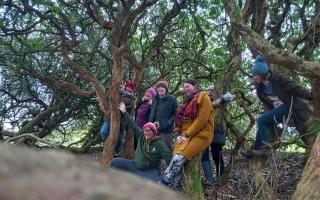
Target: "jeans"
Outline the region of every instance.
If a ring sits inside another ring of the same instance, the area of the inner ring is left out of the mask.
[[[115,158],[111,160],[110,167],[130,172],[138,175],[147,179],[152,180],[157,182],[161,180],[160,174],[158,170],[156,169],[152,169],[146,170],[138,169],[135,164],[133,160],[130,160],[122,158]]]
[[[105,121],[103,124],[103,125],[100,130],[100,133],[103,140],[106,141],[107,137],[108,138],[110,130],[110,119],[109,121]],[[115,149],[116,154],[119,154],[120,153],[124,138],[124,130],[121,128],[120,128],[118,141],[116,146]]]
[[[221,144],[211,143],[211,151],[213,160],[216,166],[216,175],[217,177],[221,175],[222,175],[225,166],[224,165],[224,161],[222,155],[222,146]],[[210,161],[209,156],[209,146],[205,151],[202,158],[202,161]]]
[[[275,122],[282,123],[284,119],[284,117],[288,116],[289,108],[287,105],[283,104],[278,107],[266,112],[258,117],[256,121],[257,123],[257,132],[255,142],[253,149],[257,150],[264,146],[264,142],[268,143],[270,139],[269,128],[271,128],[277,123]]]

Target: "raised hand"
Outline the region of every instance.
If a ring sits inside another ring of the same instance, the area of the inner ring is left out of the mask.
[[[120,102],[119,106],[118,107],[123,114],[126,110],[125,103],[124,102]]]

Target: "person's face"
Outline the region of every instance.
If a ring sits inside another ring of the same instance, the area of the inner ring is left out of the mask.
[[[187,83],[185,83],[183,84],[184,94],[188,96],[193,94],[195,91],[195,86],[192,86],[194,85]]]
[[[264,82],[266,80],[264,76],[259,75],[255,75],[253,78],[253,81],[254,79],[255,83],[260,84]]]
[[[145,100],[148,101],[152,100],[152,96],[149,92],[145,92],[144,97]]]
[[[151,129],[147,127],[148,128],[144,128],[144,130],[143,128],[144,134],[145,139],[150,140],[150,139],[154,139],[155,137],[155,136]]]
[[[133,91],[131,87],[126,87],[125,90],[130,93],[134,92]]]
[[[211,98],[213,98],[213,91],[211,89],[206,91],[207,95]]]
[[[157,89],[157,93],[161,96],[166,94],[166,88],[162,86],[158,86]]]

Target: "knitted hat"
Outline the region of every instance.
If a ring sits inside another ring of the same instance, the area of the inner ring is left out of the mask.
[[[267,64],[264,59],[265,58],[262,58],[259,54],[256,58],[255,63],[252,68],[252,73],[254,76],[257,75],[267,75],[269,71],[269,68]]]
[[[194,86],[198,85],[198,82],[196,80],[192,79],[186,79],[182,82],[185,83],[187,83],[193,85]]]
[[[154,88],[152,87],[149,88],[145,91],[148,92],[153,98],[156,94],[156,92]]]
[[[124,87],[125,88],[131,88],[131,90],[134,90],[136,87],[136,83],[132,82],[134,81],[129,80],[125,82]]]
[[[146,123],[143,127],[143,129],[148,128],[150,128],[154,134],[155,136],[157,133],[157,129],[155,124],[150,122]]]
[[[169,90],[168,87],[168,82],[167,81],[162,79],[162,80],[159,81],[156,86],[157,88],[161,86],[163,87],[168,91]]]
[[[210,91],[214,92],[214,88],[215,87],[211,86],[207,88],[206,91]]]

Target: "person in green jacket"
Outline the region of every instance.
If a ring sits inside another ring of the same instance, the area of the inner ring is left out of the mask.
[[[122,101],[119,105],[119,108],[128,126],[133,130],[134,136],[137,141],[137,147],[135,151],[134,160],[130,160],[122,158],[115,158],[111,160],[110,167],[116,168],[121,170],[125,170],[151,180],[155,181],[159,181],[161,178],[159,168],[160,162],[162,158],[166,163],[170,163],[172,157],[172,153],[170,149],[165,145],[157,135],[157,126],[153,123],[147,123],[143,126],[143,130],[138,127],[135,122],[126,111],[125,105]]]

